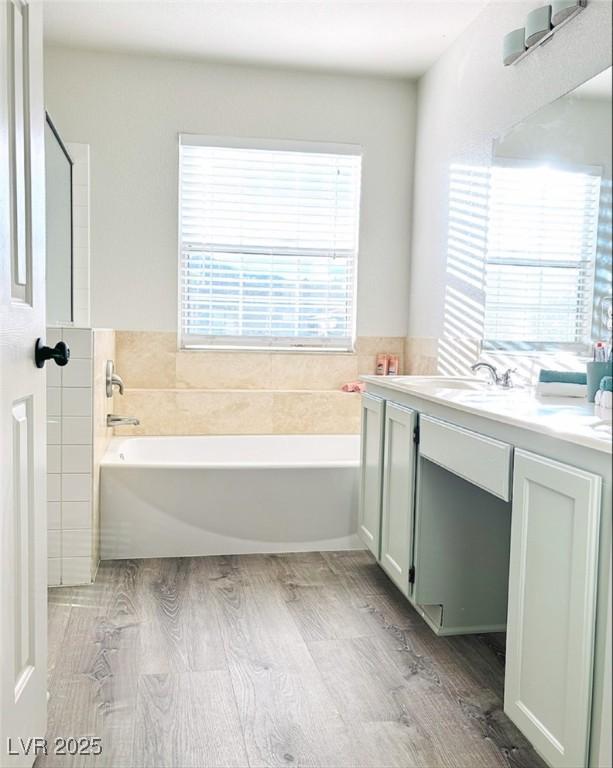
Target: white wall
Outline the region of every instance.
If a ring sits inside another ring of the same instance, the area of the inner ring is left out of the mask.
[[[493,139],[535,111],[611,65],[611,3],[591,0],[586,10],[557,34],[552,41],[515,66],[504,68],[501,61],[502,38],[508,31],[523,25],[527,12],[536,6],[532,0],[528,2],[492,2],[477,19],[420,80],[418,91],[418,115],[409,314],[409,336],[438,338],[443,335],[445,296],[448,278],[446,271],[448,222],[449,172],[453,162],[488,167],[491,158]]]
[[[92,325],[122,329],[171,331],[177,327],[177,223],[178,149],[178,132],[356,143],[363,147],[363,185],[358,297],[358,336],[405,336],[408,319],[408,287],[415,106],[415,86],[409,81],[293,72],[270,69],[50,48],[45,51],[45,104],[64,140],[90,144],[91,193]]]

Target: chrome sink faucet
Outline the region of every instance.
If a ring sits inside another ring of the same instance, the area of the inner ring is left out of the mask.
[[[490,373],[490,378],[492,383],[505,389],[513,388],[514,384],[512,378],[512,374],[516,372],[516,369],[508,369],[501,375],[499,375],[496,367],[486,362],[480,361],[471,366],[471,371],[475,373],[482,368],[486,369]]]

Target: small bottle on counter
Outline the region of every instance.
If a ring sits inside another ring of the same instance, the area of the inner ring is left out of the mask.
[[[375,372],[377,376],[378,375],[384,376],[388,374],[388,362],[389,358],[386,353],[379,353],[376,357],[376,368]]]
[[[387,374],[396,376],[399,372],[399,355],[388,355]]]

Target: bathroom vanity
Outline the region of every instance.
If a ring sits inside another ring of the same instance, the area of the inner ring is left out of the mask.
[[[537,399],[531,390],[498,388],[475,379],[405,376],[391,377],[366,376],[362,407],[362,456],[359,534],[386,573],[438,635],[506,631],[505,711],[550,765],[561,768],[602,765],[610,726],[611,430],[610,411],[599,412],[591,405],[575,399]]]

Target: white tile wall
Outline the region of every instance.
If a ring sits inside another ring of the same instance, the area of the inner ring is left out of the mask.
[[[48,532],[48,558],[56,558],[61,557],[61,543],[62,531],[58,530],[52,530]]]
[[[52,386],[61,387],[61,368],[55,365],[53,367],[45,366],[46,370],[47,382],[47,387]],[[47,336],[47,344],[50,346],[55,346],[54,342],[49,339],[49,333]]]
[[[92,465],[92,447],[89,445],[61,445],[61,457],[62,467],[65,472],[73,473],[90,472]]]
[[[60,445],[48,444],[47,449],[47,469],[48,473],[61,473],[61,452],[62,450]]]
[[[47,416],[61,416],[61,396],[62,394],[61,387],[57,386],[49,386],[47,389]]]
[[[47,365],[48,440],[48,585],[62,585],[90,583],[93,571],[92,526],[93,517],[92,490],[93,421],[92,416],[92,345],[93,333],[91,329],[70,327],[49,329],[47,335],[48,344],[63,339],[71,350],[71,360],[65,368]]]
[[[91,491],[92,477],[91,473],[81,473],[77,474],[71,473],[62,473],[62,501],[91,501]]]
[[[51,346],[55,346],[58,342],[62,340],[62,329],[53,327],[47,329],[47,335],[46,337],[47,345]],[[45,369],[49,374],[49,371],[54,369],[48,369],[46,366]],[[56,370],[61,371],[61,368],[55,366]]]
[[[86,557],[62,557],[62,584],[67,585],[82,584],[91,582],[92,567],[91,555]]]
[[[92,371],[91,358],[76,358],[71,356],[70,363],[62,369],[62,388],[79,387],[91,387],[92,383]]]
[[[72,388],[62,387],[61,403],[62,413],[65,416],[85,416],[90,417],[92,412],[92,392],[91,387],[84,387]]]
[[[48,586],[59,586],[61,583],[61,558],[48,558]]]
[[[66,552],[75,557],[91,557],[91,547],[92,533],[90,528],[85,529],[62,529],[62,551]]]
[[[65,501],[61,503],[62,515],[62,521],[64,529],[85,529],[91,526],[91,506],[89,502],[79,502]]]
[[[92,421],[91,417],[75,417],[67,416],[62,419],[62,436],[61,440],[62,444],[85,445],[92,445]]]
[[[57,501],[52,502],[50,500],[47,504],[47,526],[49,530],[61,529],[61,502]]]
[[[61,501],[61,474],[56,474],[48,473],[47,478],[47,500],[53,502]]]
[[[47,445],[61,445],[61,418],[57,417],[47,418]]]
[[[79,358],[92,359],[92,333],[90,328],[64,328],[63,335],[63,339],[70,349],[72,358]]]

